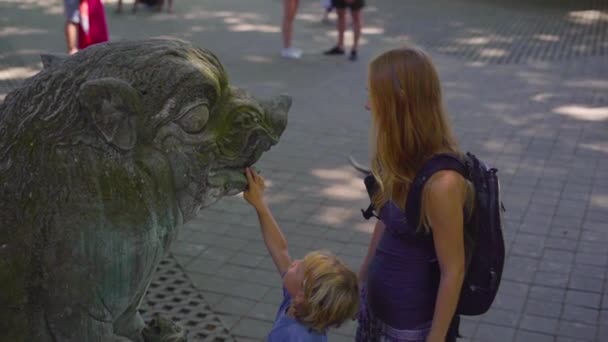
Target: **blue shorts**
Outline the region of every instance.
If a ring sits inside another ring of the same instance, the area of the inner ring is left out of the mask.
[[[80,15],[79,10],[80,0],[64,0],[64,10],[66,18],[67,21],[73,23],[78,24],[80,21]]]

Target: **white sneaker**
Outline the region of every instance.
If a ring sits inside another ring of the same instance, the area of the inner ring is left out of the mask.
[[[285,58],[295,59],[299,59],[301,57],[302,53],[302,51],[301,50],[296,48],[291,47],[289,48],[285,48],[281,50],[281,56]]]

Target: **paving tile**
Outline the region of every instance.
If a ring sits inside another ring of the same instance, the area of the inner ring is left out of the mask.
[[[298,225],[296,228],[298,234],[308,236],[320,238],[321,237],[328,231],[328,228],[323,226],[317,226],[310,224],[301,224],[303,225]]]
[[[586,341],[594,341],[596,336],[597,328],[595,325],[590,325],[577,322],[561,321],[560,320],[558,332],[559,336],[564,336],[579,339]]]
[[[352,336],[348,336],[336,333],[337,332],[330,332],[327,334],[328,340],[328,341],[347,342],[351,342],[353,341],[353,337]]]
[[[510,255],[525,256],[537,258],[542,255],[543,250],[536,245],[519,242],[516,241],[511,247],[510,251]]]
[[[538,260],[533,258],[518,256],[509,256],[505,262],[505,266],[503,272],[503,277],[508,280],[522,282],[531,282],[533,279],[538,268]]]
[[[519,229],[520,232],[545,236],[550,232],[550,225],[551,221],[548,219],[543,219],[539,221],[533,221],[529,218],[526,222],[522,223]]]
[[[201,295],[202,295],[206,303],[213,307],[221,301],[222,301],[225,296],[225,295],[220,294],[212,292],[205,291],[201,291]]]
[[[214,275],[216,270],[221,267],[224,263],[220,261],[216,260],[212,260],[198,257],[200,258],[195,258],[187,265],[185,265],[185,270],[188,271],[188,274],[197,274]]]
[[[567,290],[565,302],[569,304],[591,308],[599,309],[601,305],[601,298],[600,294],[579,291],[575,290]]]
[[[259,320],[247,318],[243,318],[235,325],[231,331],[237,338],[241,336],[260,340],[267,336],[272,327],[272,323],[270,322]]]
[[[358,257],[364,257],[367,253],[368,247],[369,246],[350,242],[352,243],[348,243],[340,250],[340,254]]]
[[[249,267],[255,267],[259,265],[265,257],[261,255],[242,252],[241,251],[228,260],[229,265],[230,264]]]
[[[571,272],[574,267],[573,263],[565,263],[558,260],[556,261],[549,260],[542,258],[539,264],[538,269],[546,273],[559,273],[563,275],[568,276]]]
[[[333,240],[341,242],[346,243],[350,241],[354,233],[353,231],[346,229],[341,228],[341,229],[330,228],[323,236],[323,239],[329,240]]]
[[[603,286],[603,280],[601,279],[590,277],[586,277],[579,274],[573,274],[570,278],[568,286],[569,289],[583,291],[581,292],[586,292],[601,293]]]
[[[600,311],[599,322],[600,325],[608,326],[608,310],[604,309],[603,309]],[[603,297],[606,298],[606,296]]]
[[[549,248],[544,250],[543,257],[544,260],[557,261],[564,263],[571,263],[574,259],[575,253],[573,252],[561,250],[558,250],[550,249]]]
[[[283,291],[282,287],[273,287],[263,296],[261,298],[261,302],[274,305],[278,308],[279,304],[282,302],[283,298]]]
[[[480,322],[467,320],[461,317],[461,321],[459,329],[460,330],[460,334],[465,338],[473,339],[477,331]]]
[[[583,340],[575,338],[573,338],[562,336],[557,336],[556,338],[556,342],[582,342]]]
[[[279,306],[274,304],[270,304],[261,302],[258,302],[251,308],[247,314],[248,317],[260,320],[274,322]]]
[[[567,286],[569,279],[569,275],[567,274],[552,272],[544,272],[540,271],[535,274],[533,284],[551,287],[555,287],[564,288]]]
[[[597,330],[596,338],[595,341],[600,341],[607,336],[608,336],[608,325],[600,325]]]
[[[554,335],[549,335],[545,334],[526,331],[522,330],[518,330],[515,337],[515,341],[520,342],[555,342],[555,338]]]
[[[551,237],[567,239],[578,240],[581,233],[578,228],[578,223],[574,223],[570,226],[552,226],[550,230],[549,229],[549,234]]]
[[[591,265],[587,265],[575,264],[572,270],[572,275],[571,279],[579,276],[600,279],[606,279],[607,273],[607,268]]]
[[[525,313],[530,315],[537,316],[552,318],[559,318],[562,311],[563,303],[555,302],[551,302],[543,300],[537,300],[529,298],[527,301],[524,311]]]
[[[257,240],[259,241],[252,241],[244,246],[240,249],[240,252],[244,252],[252,254],[262,255],[264,256],[268,255],[268,251],[262,240]]]
[[[241,297],[249,299],[257,300],[265,295],[271,287],[269,286],[253,283],[247,280],[245,281],[241,280],[231,289],[232,291],[231,293],[235,296]]]
[[[575,262],[578,264],[584,264],[588,265],[601,266],[603,267],[608,266],[608,255],[604,254],[595,254],[582,252],[576,254]]]
[[[504,294],[522,297],[526,297],[530,289],[530,285],[526,283],[516,282],[508,280],[502,280],[499,288],[499,292]]]
[[[566,304],[562,313],[561,319],[567,321],[572,321],[589,324],[595,324],[598,320],[599,314],[599,310]]]
[[[568,239],[556,237],[548,237],[545,241],[545,247],[560,250],[572,251],[576,251],[578,241],[572,240],[573,239]]]
[[[579,251],[583,253],[588,253],[594,255],[604,255],[608,254],[608,249],[604,243],[591,241],[580,241],[579,246]]]
[[[291,233],[287,234],[286,238],[291,249],[294,246],[302,247],[308,249],[314,242],[318,240],[318,238],[300,234],[293,232],[289,232]]]
[[[205,249],[209,247],[209,245],[203,244],[191,243],[176,241],[171,245],[171,251],[174,255],[189,256],[193,257],[201,254]]]
[[[529,315],[522,315],[522,319],[520,322],[520,328],[529,331],[542,333],[549,334],[554,334],[557,330],[558,324],[558,320],[556,319],[544,317]]]
[[[177,262],[180,266],[184,267],[188,266],[193,259],[194,257],[189,256],[177,255],[173,255],[173,256],[177,261]]]
[[[493,304],[494,308],[512,311],[519,312],[522,310],[525,304],[526,298],[522,297],[507,295],[500,293],[498,293]]]
[[[218,316],[220,320],[227,329],[233,329],[240,319],[240,316],[232,315],[226,315],[218,314]],[[239,337],[239,341],[241,340]]]
[[[357,321],[351,320],[349,320],[345,322],[340,327],[332,329],[335,332],[342,335],[351,337],[351,341],[353,340],[356,333],[356,330],[358,325]]]
[[[264,341],[264,339],[259,339],[243,337],[242,336],[238,338],[238,342],[257,342]]]
[[[608,231],[599,231],[587,230],[583,230],[581,233],[581,240],[585,241],[598,242],[607,243],[608,241]]]
[[[217,304],[212,308],[219,313],[240,316],[247,312],[255,305],[256,301],[246,299],[226,296]]]
[[[480,323],[475,336],[475,341],[492,341],[500,342],[502,341],[507,342],[513,341],[515,334],[515,329],[513,328],[495,325],[484,323]]]
[[[327,250],[334,254],[339,254],[346,246],[346,244],[342,242],[329,240],[319,239],[315,241],[314,241],[308,250],[310,251],[315,250]]]
[[[544,286],[534,285],[530,287],[529,297],[538,300],[546,301],[559,302],[560,303],[564,301],[566,290],[564,289],[552,288]]]
[[[206,249],[199,255],[199,259],[204,259],[217,261],[222,263],[226,263],[230,259],[236,254],[236,250],[228,249],[216,246],[213,246]]]
[[[234,290],[239,283],[239,282],[233,279],[227,279],[194,273],[188,274],[196,287],[204,291],[217,293],[227,295],[232,295]]]
[[[519,312],[512,311],[496,308],[492,308],[480,318],[482,322],[489,323],[493,325],[497,325],[509,327],[517,327],[520,316]]]

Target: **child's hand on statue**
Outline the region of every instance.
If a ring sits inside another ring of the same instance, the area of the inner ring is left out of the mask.
[[[264,199],[264,195],[265,185],[264,178],[257,173],[254,169],[250,168],[246,168],[246,175],[248,182],[248,188],[244,192],[244,197],[247,202],[253,206],[256,210],[260,210],[266,205]]]

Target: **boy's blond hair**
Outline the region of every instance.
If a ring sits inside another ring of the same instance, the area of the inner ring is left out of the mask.
[[[334,255],[326,251],[314,251],[307,254],[301,263],[304,269],[304,278],[302,286],[304,295],[301,301],[294,301],[289,309],[291,314],[303,324],[319,332],[324,332],[330,327],[337,327],[347,320],[355,318],[359,307],[359,299],[358,280],[356,274]]]

